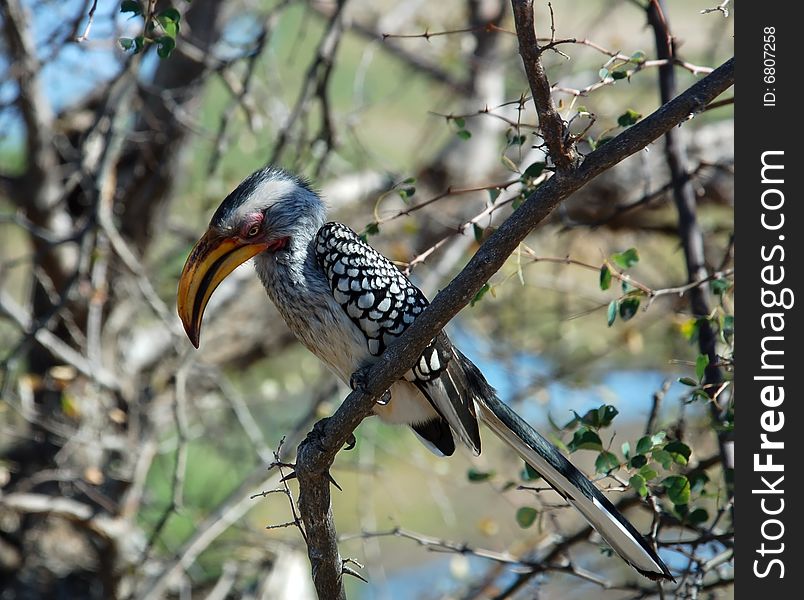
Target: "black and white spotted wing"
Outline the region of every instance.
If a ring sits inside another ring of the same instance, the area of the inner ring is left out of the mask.
[[[339,223],[327,223],[318,231],[316,249],[319,263],[326,275],[335,299],[366,336],[368,352],[375,357],[381,355],[389,344],[405,330],[429,303],[420,290],[386,258],[359,238],[357,234],[348,227]],[[425,351],[428,360],[419,362],[414,368],[416,377],[425,380],[438,375],[449,359],[449,355],[441,356]]]
[[[366,336],[368,353],[378,357],[394,339],[402,334],[429,303],[422,292],[386,258],[366,243],[351,228],[339,223],[327,223],[319,230],[316,240],[316,253],[318,261],[328,280],[334,297],[351,319]],[[454,358],[452,346],[444,333],[437,335],[405,378],[416,384],[419,388],[469,447],[479,453],[480,441],[473,399],[466,388],[465,378]]]

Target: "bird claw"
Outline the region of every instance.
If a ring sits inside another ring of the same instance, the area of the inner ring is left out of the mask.
[[[349,384],[352,390],[367,393],[368,381],[368,374],[370,367],[362,367],[356,371],[351,375]],[[386,390],[376,403],[382,406],[387,405],[391,399],[391,395],[390,390]]]

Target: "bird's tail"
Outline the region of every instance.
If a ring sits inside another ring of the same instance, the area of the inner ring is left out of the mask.
[[[482,419],[496,435],[513,449],[560,494],[581,513],[606,542],[628,563],[643,575],[653,580],[673,578],[667,567],[643,537],[613,505],[557,448],[538,433],[515,412],[499,399],[478,368],[455,348],[456,355],[462,366]]]

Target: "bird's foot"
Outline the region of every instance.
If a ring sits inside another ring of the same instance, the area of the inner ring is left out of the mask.
[[[370,370],[370,367],[362,367],[356,371],[351,375],[349,384],[352,390],[360,391],[367,394],[368,382],[368,374]],[[390,402],[391,398],[390,390],[386,390],[377,402],[380,405],[386,405]]]

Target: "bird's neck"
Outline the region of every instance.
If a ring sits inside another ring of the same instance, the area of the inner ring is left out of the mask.
[[[264,252],[256,256],[254,260],[257,273],[263,284],[268,290],[280,288],[303,286],[308,280],[311,271],[317,271],[317,262],[314,250],[314,238],[318,229],[317,227],[289,238],[286,246],[281,250],[274,252]]]

